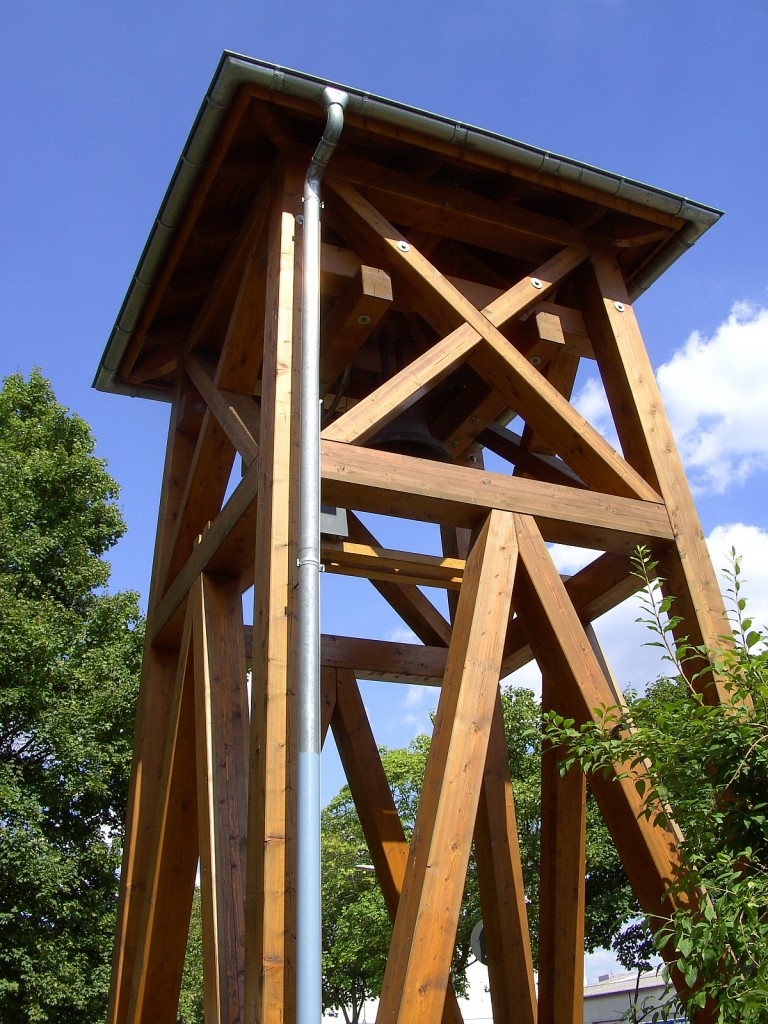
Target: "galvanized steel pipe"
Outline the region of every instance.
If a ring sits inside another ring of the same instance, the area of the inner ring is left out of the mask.
[[[307,170],[303,195],[300,487],[299,545],[298,558],[299,580],[298,780],[297,949],[297,1024],[320,1024],[322,1013],[322,945],[320,843],[321,796],[320,787],[321,738],[320,733],[320,465],[320,397],[319,393],[320,303],[320,182],[342,132],[347,93],[328,87],[321,96],[327,112],[326,128]]]

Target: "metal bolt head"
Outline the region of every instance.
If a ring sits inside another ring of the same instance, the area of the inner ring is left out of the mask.
[[[476,464],[478,460],[478,456],[475,454],[469,454],[467,458],[467,461],[471,464]]]
[[[614,302],[615,309],[619,312],[624,312],[625,308],[624,304],[619,301]]]
[[[367,314],[360,314],[357,319],[357,323],[361,325],[367,325],[371,323],[371,316]]]
[[[409,252],[410,248],[409,244],[405,240],[401,240],[397,242],[397,247],[401,252],[405,253]]]
[[[533,366],[537,366],[541,364],[542,360],[543,359],[539,356],[532,356],[530,360],[530,362]]]
[[[450,448],[456,448],[458,444],[458,442],[456,439],[452,439],[447,442],[447,446]]]
[[[543,287],[542,281],[539,279],[534,277],[530,279],[533,287],[539,289]]]

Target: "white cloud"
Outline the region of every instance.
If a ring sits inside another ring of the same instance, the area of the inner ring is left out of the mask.
[[[768,309],[742,302],[734,305],[727,320],[722,323],[710,339],[694,331],[683,347],[674,353],[671,359],[658,368],[657,378],[680,450],[695,492],[723,493],[733,483],[742,483],[754,473],[768,468],[768,432],[765,427],[768,407]]]
[[[670,671],[670,665],[662,660],[660,648],[646,646],[655,639],[645,624],[635,621],[643,615],[639,596],[625,602],[594,622],[596,633],[609,665],[621,689],[631,686],[640,689],[661,674]],[[757,629],[768,626],[768,531],[741,522],[716,526],[706,539],[711,558],[718,575],[722,592],[725,596],[730,585],[724,571],[730,567],[730,552],[732,547],[742,559],[742,595],[747,599],[747,613]]]
[[[393,628],[388,631],[386,635],[386,640],[391,642],[405,644],[418,644],[419,640],[415,633],[407,626],[401,625]]]
[[[716,526],[707,539],[711,557],[721,581],[721,588],[725,594],[730,585],[724,574],[724,569],[730,568],[730,553],[732,548],[741,559],[741,574],[742,588],[740,596],[745,597],[747,601],[746,613],[753,621],[756,628],[768,628],[768,532],[756,526],[738,522]]]
[[[752,474],[768,469],[768,431],[766,427],[766,413],[768,409],[768,308],[738,301],[710,339],[695,331],[656,373],[663,400],[694,493],[724,493],[731,485],[744,483]],[[585,381],[573,398],[574,407],[620,451],[604,389],[600,381],[593,376]]]
[[[589,377],[580,387],[574,396],[572,401],[574,406],[583,417],[604,437],[615,447],[620,451],[612,416],[605,392],[601,382],[597,377]]]

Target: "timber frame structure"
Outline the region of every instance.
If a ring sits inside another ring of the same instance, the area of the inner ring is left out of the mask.
[[[328,572],[366,577],[417,637],[411,644],[342,636],[322,637],[323,729],[332,729],[394,926],[378,1021],[402,1024],[458,1024],[461,1018],[448,976],[471,843],[476,850],[495,1021],[522,1024],[572,1024],[582,1019],[585,781],[580,773],[559,777],[556,750],[543,763],[539,988],[536,993],[498,681],[534,657],[543,671],[543,704],[582,722],[617,696],[589,623],[639,589],[629,558],[638,543],[648,545],[678,603],[691,642],[715,643],[725,629],[724,610],[703,537],[633,310],[632,300],[719,218],[718,211],[460,124],[349,89],[346,126],[323,186],[321,390],[325,407],[321,445],[323,502],[348,511],[348,536],[323,538],[322,557]],[[325,121],[318,97],[329,83],[225,53],[178,167],[97,374],[97,388],[172,402],[149,607],[122,875],[109,1024],[173,1024],[198,861],[202,888],[206,1022],[290,1024],[295,1020],[295,759],[297,425],[301,195],[304,173]],[[441,690],[414,840],[406,844],[358,688],[360,677],[439,686]],[[641,905],[651,919],[670,910],[664,887],[677,865],[675,835],[647,821],[634,784],[588,779]],[[370,512],[439,524],[442,553],[389,550],[379,543],[364,518]],[[602,380],[619,442],[618,452],[569,402],[580,361],[589,359]],[[376,436],[410,410],[446,448],[444,462],[379,449]],[[563,580],[548,553],[550,541],[592,550],[587,567]],[[242,594],[254,586],[253,626],[243,625]],[[447,613],[425,596],[424,587],[448,590]]]

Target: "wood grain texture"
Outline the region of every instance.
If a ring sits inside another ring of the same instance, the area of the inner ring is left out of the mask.
[[[492,508],[534,515],[547,541],[577,545],[601,550],[630,551],[650,539],[671,540],[672,534],[666,509],[658,502],[644,501],[478,470],[467,467],[430,462],[408,456],[325,440],[321,442],[323,502],[336,506],[453,525],[475,527]]]
[[[562,777],[559,768],[564,751],[549,747],[542,751],[542,767],[539,942],[539,1020],[559,1024],[582,1024],[584,1013],[584,950],[586,867],[586,785],[583,773],[576,764]],[[542,706],[543,711],[558,710],[557,686],[546,674],[543,679]]]
[[[660,555],[660,572],[667,582],[667,591],[675,597],[675,613],[684,617],[677,636],[687,636],[690,643],[719,647],[730,630],[723,602],[699,520],[657,384],[621,274],[614,260],[602,254],[592,256],[592,273],[588,278],[586,318],[594,339],[596,357],[619,436],[628,458],[659,492],[666,504],[675,536],[675,544]],[[704,690],[706,699],[728,701],[728,696],[719,680]],[[702,668],[702,664],[691,663],[691,673]]]
[[[338,672],[337,702],[332,720],[334,737],[376,874],[390,918],[394,922],[396,918],[407,864],[409,849],[355,677],[348,669]],[[441,1024],[461,1024],[461,1018],[453,986],[448,982]]]
[[[474,838],[492,1005],[495,1020],[534,1024],[537,1018],[536,989],[512,786],[510,778],[501,700],[497,693],[493,714],[490,737],[483,777]]]
[[[383,984],[378,1021],[417,1021],[437,1024],[442,1015],[460,904],[489,740],[516,560],[515,534],[511,515],[494,512],[487,519],[469,555],[453,633],[399,909]]]
[[[140,899],[140,924],[136,930],[131,965],[129,997],[123,1007],[124,1019],[132,1024],[175,1024],[180,990],[198,856],[196,790],[197,775],[194,766],[195,725],[194,720],[194,685],[190,647],[191,620],[188,616],[176,670],[168,717],[165,721],[167,733],[158,744],[163,756],[162,772],[154,782],[158,812],[155,821],[145,814],[142,825],[152,827],[145,838],[148,849],[142,876],[135,871],[129,877],[140,878],[140,883],[131,895]],[[120,1005],[118,1001],[110,1011],[116,1015]]]
[[[244,885],[247,815],[247,761],[248,717],[241,595],[238,579],[230,580],[201,575],[194,585],[192,594],[196,738],[197,791],[200,844],[200,880],[202,913],[204,994],[206,1018],[221,1024],[239,1024],[243,1019],[244,985]]]
[[[292,1024],[295,1014],[295,776],[293,705],[295,686],[293,679],[296,606],[297,418],[294,413],[294,396],[298,397],[298,294],[295,286],[298,254],[295,237],[295,217],[300,208],[301,175],[297,167],[287,166],[283,185],[276,193],[270,217],[262,404],[258,469],[258,510],[255,545],[254,630],[249,760],[248,851],[246,870],[246,939],[245,1020],[270,1024]]]

